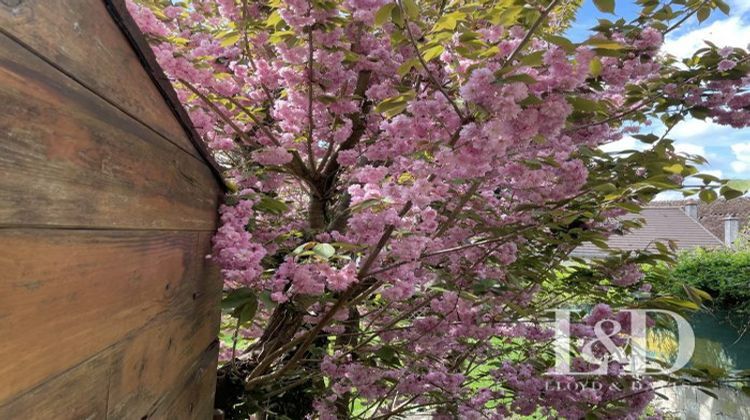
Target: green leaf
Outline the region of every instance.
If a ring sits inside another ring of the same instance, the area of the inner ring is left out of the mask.
[[[244,304],[236,308],[233,313],[233,316],[238,319],[238,320],[241,325],[251,322],[254,318],[258,308],[258,299],[253,294],[253,298],[249,300]]]
[[[393,8],[396,7],[396,3],[388,3],[383,6],[376,12],[374,22],[376,26],[381,26],[385,23],[390,19]]]
[[[689,108],[689,112],[691,116],[697,119],[704,119],[708,117],[710,112],[710,108],[697,106],[690,109]]]
[[[269,42],[273,44],[278,44],[292,37],[296,36],[295,32],[290,30],[285,30],[287,31],[277,31],[272,34],[269,38]]]
[[[278,305],[276,302],[272,300],[271,296],[271,292],[268,290],[266,290],[259,294],[259,301],[263,303],[267,308],[272,308]]]
[[[586,43],[594,48],[609,50],[616,50],[623,49],[624,45],[619,43],[615,41],[603,39],[589,39]]]
[[[444,49],[445,48],[441,45],[437,45],[430,48],[429,48],[423,52],[423,58],[425,62],[429,62],[443,53]]]
[[[466,14],[458,11],[443,15],[439,20],[438,20],[433,28],[433,31],[438,31],[447,30],[451,31],[455,30],[459,21],[465,20]]]
[[[419,15],[419,8],[415,2],[414,0],[402,0],[402,4],[405,12],[407,16],[411,19],[415,19],[420,16]]]
[[[615,1],[613,0],[594,0],[594,3],[598,10],[599,10],[604,13],[607,13],[614,14],[615,8]]]
[[[396,348],[392,346],[388,345],[384,345],[374,353],[376,356],[388,366],[400,366],[401,362],[398,356],[398,352]]]
[[[519,105],[526,107],[526,106],[530,106],[539,105],[543,103],[543,100],[534,95],[530,95],[524,99],[519,102]]]
[[[408,60],[401,65],[398,69],[397,71],[398,75],[402,77],[407,74],[414,68],[419,66],[420,62],[418,58],[413,58],[409,60]]]
[[[601,74],[602,70],[602,64],[601,60],[597,57],[595,57],[590,61],[589,66],[589,70],[592,76],[596,78],[597,77]]]
[[[573,106],[575,110],[589,112],[596,112],[602,110],[602,106],[600,102],[578,96],[572,96],[566,98],[569,103]]]
[[[684,286],[690,293],[690,294],[694,295],[703,301],[712,301],[713,299],[710,294],[702,290],[688,285],[684,285]]]
[[[699,197],[703,202],[710,203],[714,202],[718,197],[716,192],[714,190],[710,189],[704,189],[699,193]]]
[[[402,28],[405,22],[400,7],[393,7],[391,10],[391,19],[395,25],[396,24],[398,27]],[[393,35],[402,33],[400,32],[402,31],[396,31]]]
[[[515,75],[507,76],[499,79],[495,82],[500,83],[511,83],[520,82],[526,84],[530,84],[537,83],[537,80],[531,76],[527,74],[517,74]]]
[[[241,37],[240,33],[236,31],[232,31],[221,38],[220,45],[225,48],[233,45],[237,43]]]
[[[273,214],[276,215],[280,215],[286,213],[289,209],[287,204],[277,199],[267,196],[263,196],[260,201],[256,203],[253,207],[253,209],[260,212]]]
[[[720,190],[720,194],[727,200],[729,200],[743,196],[744,194],[743,192],[732,188],[725,185],[726,186],[722,186]]]
[[[642,209],[642,207],[634,203],[626,202],[619,202],[614,205],[625,210],[632,213],[639,213]]]
[[[230,309],[234,309],[252,300],[256,297],[254,292],[248,288],[240,288],[229,291],[228,293],[221,302],[221,308],[226,310]]]
[[[746,193],[750,191],[750,180],[746,179],[732,179],[734,180],[729,180],[726,185],[729,187],[742,192]]]
[[[719,399],[718,395],[713,392],[708,390],[704,388],[699,388],[701,387],[697,388],[702,392],[711,397],[714,399],[718,400]]]
[[[594,191],[605,194],[611,194],[618,190],[617,189],[617,188],[614,184],[610,183],[605,183],[595,186],[593,189]]]
[[[532,53],[526,55],[519,60],[520,65],[533,67],[536,66],[541,65],[543,61],[543,57],[546,51],[542,50],[540,51],[536,51]]]
[[[708,185],[713,182],[719,182],[722,180],[721,179],[715,176],[707,174],[697,174],[693,177],[703,180],[704,185]]]
[[[504,26],[510,26],[516,23],[519,17],[524,12],[524,8],[521,6],[510,6],[506,7],[502,7],[502,11],[496,12],[491,14],[491,22],[494,24]]]
[[[721,0],[714,0],[714,2],[719,9],[726,15],[729,15],[730,9],[730,7],[725,1]]]
[[[675,164],[668,166],[663,167],[662,169],[667,172],[670,173],[677,174],[681,174],[685,168],[681,165],[676,163]]]
[[[549,35],[544,38],[548,41],[560,47],[568,53],[572,53],[576,50],[577,46],[573,42],[566,38],[561,36],[553,35]]]
[[[637,134],[631,136],[643,142],[648,144],[652,144],[657,141],[659,137],[653,134]]]
[[[358,212],[378,205],[382,203],[382,200],[380,199],[371,198],[363,201],[357,204],[350,207],[349,212],[353,214]]]
[[[265,24],[269,27],[274,27],[278,24],[283,20],[280,14],[279,14],[278,10],[277,10],[272,13],[269,16],[266,20]]]
[[[664,296],[655,298],[648,302],[650,306],[652,306],[658,309],[674,309],[678,311],[683,310],[695,311],[701,309],[698,305],[691,301],[668,296]]]
[[[316,99],[325,104],[331,104],[337,101],[338,99],[339,98],[333,95],[321,95],[316,98]]]
[[[317,255],[327,260],[331,258],[336,252],[335,248],[331,245],[327,243],[319,243],[313,247],[313,252]]]
[[[376,112],[384,114],[389,118],[394,116],[406,109],[408,102],[417,95],[412,91],[409,91],[390,98],[388,98],[381,102],[376,108]]]
[[[609,246],[606,241],[600,240],[602,239],[591,239],[590,242],[594,245],[601,249],[605,250],[609,249]]]
[[[700,23],[704,21],[709,18],[711,11],[712,10],[708,7],[703,7],[699,8],[697,12],[697,18],[699,22]]]

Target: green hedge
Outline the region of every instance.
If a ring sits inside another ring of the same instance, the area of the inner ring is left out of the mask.
[[[733,251],[726,249],[712,250],[708,251],[699,249],[695,251],[682,254],[678,257],[677,262],[667,277],[668,284],[661,286],[655,284],[656,290],[661,289],[679,295],[685,295],[683,285],[689,285],[707,292],[712,296],[714,306],[718,308],[731,309],[741,312],[746,315],[750,314],[750,250]]]

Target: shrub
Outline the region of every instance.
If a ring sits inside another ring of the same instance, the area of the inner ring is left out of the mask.
[[[709,250],[700,249],[693,252],[681,254],[678,258],[677,263],[669,275],[666,290],[676,294],[685,294],[683,285],[692,286],[708,293],[713,297],[713,306],[732,310],[746,316],[750,315],[750,249],[732,250],[727,249]]]

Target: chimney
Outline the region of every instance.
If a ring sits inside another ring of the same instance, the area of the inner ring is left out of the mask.
[[[735,216],[729,216],[724,219],[724,242],[727,247],[731,247],[738,238],[739,234],[740,226],[740,219]]]
[[[694,202],[690,201],[692,202],[687,202],[684,207],[684,212],[690,217],[695,220],[698,220],[698,203]]]

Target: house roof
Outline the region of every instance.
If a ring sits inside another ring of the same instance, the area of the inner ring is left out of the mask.
[[[741,197],[730,200],[719,199],[711,203],[706,203],[702,202],[698,203],[698,218],[699,222],[715,235],[721,239],[724,235],[724,219],[731,216],[739,218],[743,227],[750,226],[750,197]],[[674,201],[661,201],[650,204],[653,207],[683,207],[690,202],[687,200],[676,200]]]
[[[610,248],[621,250],[655,250],[655,242],[665,242],[670,240],[674,241],[680,250],[694,249],[698,247],[709,248],[719,247],[723,245],[722,241],[697,221],[689,216],[679,207],[647,207],[639,214],[630,214],[623,217],[623,219],[644,219],[644,226],[622,235],[613,235],[606,241]],[[586,243],[574,250],[571,255],[581,257],[598,257],[607,255],[606,251],[590,243]]]
[[[154,54],[145,37],[129,13],[124,0],[103,0],[111,16],[128,40],[142,65],[170,108],[195,148],[208,165],[219,183],[226,192],[227,186],[223,178],[221,170],[193,125],[187,113],[183,107],[170,81],[158,63]]]

